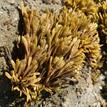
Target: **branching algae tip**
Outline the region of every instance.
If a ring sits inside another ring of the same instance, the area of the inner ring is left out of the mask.
[[[17,42],[19,50],[21,48],[20,47],[19,43],[23,45],[25,50],[24,57],[23,59],[10,60],[13,69],[9,72],[5,72],[6,77],[11,81],[12,86],[12,90],[15,91],[16,90],[20,92],[20,96],[24,95],[25,97],[26,95],[26,102],[29,102],[33,100],[33,99],[37,99],[43,89],[44,90],[50,93],[54,92],[64,84],[66,84],[67,80],[66,78],[70,78],[70,79],[74,78],[78,80],[80,77],[83,66],[88,62],[94,73],[95,71],[96,73],[99,67],[99,63],[101,58],[101,53],[99,41],[99,37],[96,28],[97,28],[97,24],[93,22],[86,16],[84,12],[80,11],[69,11],[69,9],[65,7],[61,10],[60,9],[60,13],[56,15],[56,14],[50,11],[46,11],[41,15],[35,10],[30,9],[22,3],[21,8],[21,10],[24,22],[24,24],[25,34],[20,36]]]

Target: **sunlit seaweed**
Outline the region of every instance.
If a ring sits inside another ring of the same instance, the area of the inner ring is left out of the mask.
[[[21,8],[22,14],[24,21],[24,25],[25,34],[20,37],[19,36],[19,41],[17,43],[20,50],[19,42],[20,43],[24,46],[25,50],[25,52],[24,59],[19,60],[18,58],[16,61],[11,60],[12,65],[13,69],[10,73],[10,74],[6,72],[6,76],[11,80],[13,89],[21,92],[19,93],[21,94],[25,94],[27,98],[27,102],[33,98],[37,98],[40,91],[44,89],[45,90],[49,92],[54,91],[58,88],[60,87],[68,81],[67,77],[68,78],[72,80],[72,78],[79,79],[79,78],[81,74],[81,70],[83,67],[87,62],[88,61],[89,66],[95,71],[98,69],[101,56],[98,34],[96,28],[97,28],[97,24],[91,22],[90,18],[87,18],[85,14],[83,12],[79,11],[75,12],[76,11],[69,11],[69,9],[65,8],[61,10],[59,15],[56,14],[51,12],[52,11],[47,11],[41,15],[35,10],[31,10],[26,6],[22,4]]]
[[[94,21],[96,21],[98,8],[97,4],[92,0],[64,0],[64,5],[66,5],[66,7],[71,8],[73,10],[78,11],[78,10],[83,12],[83,14],[84,12],[86,16],[90,18]]]
[[[36,44],[35,42],[36,49],[32,49],[34,50],[35,57],[32,53],[34,60],[37,56],[39,64],[38,71],[40,72],[41,76],[41,83],[45,85],[47,89],[48,87],[54,89],[55,89],[55,87],[61,86],[61,84],[65,83],[66,79],[65,77],[70,77],[68,78],[75,77],[75,75],[79,73],[78,71],[82,68],[85,56],[83,52],[83,48],[79,49],[80,41],[75,35],[73,38],[72,31],[74,29],[70,29],[71,23],[70,25],[70,21],[72,16],[73,15],[69,16],[71,14],[66,12],[68,11],[62,11],[60,15],[55,15],[51,12],[49,12],[49,11],[40,16],[39,14],[35,14],[38,12],[32,11],[28,12],[29,10],[25,12],[29,14],[27,14],[22,10],[23,15],[25,23],[25,30],[27,35],[31,35],[29,36],[32,40],[33,35],[36,39]],[[42,58],[38,56],[43,56]],[[63,16],[65,16],[64,20],[63,17]],[[28,15],[29,17],[29,18],[27,17]],[[24,35],[23,39],[25,37]],[[40,50],[39,52],[37,51]]]

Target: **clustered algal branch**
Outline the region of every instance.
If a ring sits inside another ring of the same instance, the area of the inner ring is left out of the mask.
[[[20,92],[20,96],[25,95],[26,97],[26,101],[28,102],[38,98],[38,97],[43,89],[44,90],[50,93],[54,92],[64,84],[66,84],[68,80],[67,78],[71,79],[74,78],[78,81],[80,77],[82,72],[81,71],[84,66],[88,63],[92,70],[92,73],[97,73],[99,72],[100,64],[101,56],[102,58],[101,51],[101,47],[100,42],[99,33],[96,29],[100,26],[102,27],[102,33],[103,31],[106,35],[106,11],[104,6],[102,6],[106,4],[101,5],[104,11],[103,13],[99,12],[100,5],[95,3],[93,0],[65,0],[64,4],[64,8],[60,10],[59,14],[54,13],[49,10],[41,14],[36,10],[29,9],[29,7],[25,6],[22,2],[21,9],[21,10],[24,22],[24,27],[25,33],[19,37],[18,41],[17,42],[18,47],[20,50],[20,46],[19,44],[23,45],[25,50],[24,57],[25,58],[21,59],[17,58],[15,61],[13,60],[10,61],[14,70],[5,73],[6,77],[10,79],[12,85],[12,89]],[[100,25],[97,23],[100,19],[101,21]]]

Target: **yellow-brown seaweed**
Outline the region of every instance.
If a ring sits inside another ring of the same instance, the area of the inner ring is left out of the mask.
[[[95,71],[97,70],[99,66],[98,65],[101,58],[101,54],[99,41],[99,37],[96,29],[97,25],[96,24],[91,22],[90,18],[87,18],[85,14],[83,12],[79,11],[69,11],[69,9],[65,8],[61,10],[59,15],[56,14],[49,11],[46,12],[41,15],[36,11],[35,10],[31,10],[27,7],[22,4],[21,8],[22,14],[24,21],[25,27],[24,25],[25,33],[25,34],[19,37],[19,42],[24,46],[25,50],[24,59],[18,59],[15,61],[11,60],[11,62],[13,69],[10,73],[10,74],[6,72],[6,76],[11,80],[13,89],[18,91],[22,94],[26,95],[27,101],[31,100],[33,98],[37,99],[39,92],[43,89],[50,92],[50,91],[54,91],[59,87],[67,82],[66,78],[70,78],[70,79],[74,78],[79,79],[83,66],[87,63],[87,59],[90,66]]]

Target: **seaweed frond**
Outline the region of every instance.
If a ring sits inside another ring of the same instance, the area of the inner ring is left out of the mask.
[[[29,58],[29,54],[30,55],[35,59],[37,60],[39,64],[38,71],[40,72],[41,78],[41,85],[42,83],[45,87],[53,90],[65,83],[67,82],[65,78],[69,77],[67,78],[78,77],[75,75],[79,75],[80,72],[79,72],[82,68],[83,67],[84,59],[85,56],[83,52],[83,48],[79,49],[80,44],[80,40],[79,38],[75,36],[73,37],[71,27],[70,29],[71,23],[70,25],[69,19],[71,20],[72,15],[71,17],[70,12],[68,15],[67,11],[63,11],[62,10],[61,15],[56,15],[49,11],[40,16],[36,11],[27,11],[23,13],[23,8],[22,10],[23,16],[24,18],[26,35],[24,37],[22,36],[22,43],[24,43],[25,48],[28,47],[24,41],[25,41],[23,38],[29,38],[28,40],[30,41],[29,47],[34,44],[35,48],[29,49],[25,49],[27,50],[25,56],[27,55]],[[34,37],[36,42],[31,41],[34,39]],[[66,18],[62,19],[64,15],[65,17]],[[28,36],[29,34],[29,37],[26,36]]]
[[[71,10],[79,11],[77,10],[81,11],[80,10],[84,13],[85,13],[86,16],[91,18],[91,19],[95,21],[97,17],[98,6],[97,5],[93,0],[64,0],[64,5],[66,5],[66,7],[71,8],[73,9]]]
[[[27,26],[25,26],[25,28],[27,32],[25,36],[23,36],[19,37],[17,44],[19,45],[21,42],[21,45],[23,45],[25,49],[25,52],[24,59],[18,59],[15,61],[12,60],[10,61],[12,66],[13,70],[11,70],[9,74],[8,72],[5,73],[6,77],[10,79],[12,84],[12,90],[16,90],[20,92],[20,96],[22,96],[24,94],[26,97],[26,101],[28,102],[33,99],[37,99],[38,95],[39,94],[41,89],[42,89],[42,85],[40,83],[41,79],[40,75],[40,71],[39,73],[38,70],[39,64],[38,59],[45,57],[43,53],[43,57],[41,57],[41,55],[42,51],[38,48],[36,48],[37,42],[36,37],[35,35],[29,36],[29,34],[32,34],[36,29],[31,30],[29,26],[30,21],[32,20],[32,16],[26,16],[29,15],[26,12],[27,7],[25,7],[22,12],[27,18],[30,17],[31,20],[26,20]],[[21,47],[19,46],[18,46],[19,48]],[[30,14],[32,15],[32,13]],[[35,52],[36,50],[36,54]]]
[[[24,59],[19,60],[18,58],[16,61],[11,60],[12,65],[13,69],[10,73],[10,74],[6,72],[6,76],[11,80],[12,84],[14,90],[18,90],[19,91],[27,96],[27,101],[35,97],[36,98],[38,93],[43,89],[50,92],[52,91],[56,91],[56,89],[60,87],[64,84],[67,83],[68,79],[67,78],[71,79],[74,78],[79,79],[83,66],[87,63],[87,59],[90,66],[95,72],[97,68],[98,70],[99,65],[98,65],[101,58],[101,55],[99,41],[99,37],[96,29],[97,25],[96,24],[91,22],[90,18],[87,18],[87,17],[83,12],[79,11],[74,11],[70,12],[69,9],[65,8],[61,10],[59,15],[56,14],[50,11],[46,11],[45,13],[41,14],[39,14],[36,10],[32,10],[28,8],[22,4],[21,10],[24,21],[24,24],[25,34],[19,37],[18,46],[20,50],[20,46],[19,43],[24,46],[25,50]]]
[[[40,73],[39,72],[35,72],[36,68],[37,70],[38,65],[36,61],[32,61],[32,57],[28,57],[30,58],[19,61],[21,60],[17,59],[15,63],[12,59],[11,62],[13,69],[13,70],[9,72],[11,73],[6,72],[5,75],[11,80],[12,86],[12,90],[14,91],[16,90],[20,92],[20,96],[22,96],[22,94],[26,95],[27,101],[27,102],[32,99],[36,99],[38,95],[38,93],[40,89],[41,85],[40,86],[39,81],[42,79],[39,77]]]

